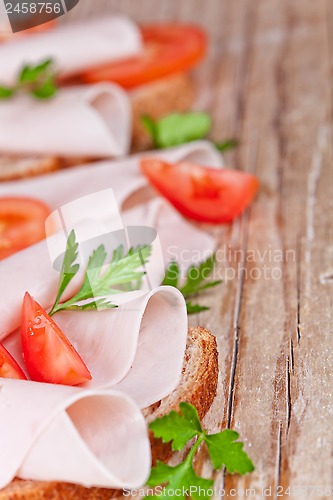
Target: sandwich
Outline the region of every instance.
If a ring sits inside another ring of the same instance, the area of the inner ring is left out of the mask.
[[[132,410],[137,419],[145,417],[146,426],[156,419],[174,410],[178,411],[180,403],[186,402],[196,406],[200,420],[207,414],[216,394],[218,373],[216,338],[204,328],[190,328],[187,335],[187,317],[183,296],[173,288],[159,286],[165,273],[164,263],[159,254],[160,244],[164,249],[177,245],[178,250],[202,251],[202,256],[214,246],[210,237],[178,216],[171,207],[158,198],[142,205],[127,206],[131,195],[147,184],[147,179],[138,172],[139,155],[111,164],[115,175],[110,177],[108,165],[104,163],[57,172],[50,179],[46,176],[16,183],[3,184],[1,195],[17,196],[25,190],[31,196],[39,197],[39,203],[49,203],[55,212],[47,227],[60,221],[56,207],[61,207],[61,213],[73,217],[78,211],[73,209],[73,199],[79,200],[79,219],[91,217],[92,207],[96,218],[99,206],[101,219],[118,220],[117,206],[111,204],[112,196],[108,190],[99,190],[111,183],[124,219],[129,226],[138,225],[144,221],[157,229],[160,242],[151,232],[152,252],[146,268],[147,278],[140,286],[140,295],[133,298],[128,304],[119,304],[119,310],[58,312],[55,318],[56,323],[76,347],[92,376],[88,389],[99,392],[99,387],[107,387],[112,397],[115,385],[126,396],[131,396],[136,405]],[[29,431],[44,422],[39,420],[41,410],[53,393],[59,395],[59,401],[67,400],[66,378],[58,378],[51,388],[45,373],[54,373],[49,366],[57,366],[57,357],[52,349],[45,353],[42,373],[38,371],[38,386],[34,382],[2,380],[1,400],[3,407],[0,418],[13,423],[9,430],[2,420],[0,428],[6,431],[7,440],[15,439],[15,470],[19,478],[6,482],[13,472],[5,463],[1,466],[0,479],[4,486],[0,493],[0,498],[106,498],[121,494],[121,487],[114,491],[101,485],[90,488],[96,482],[84,476],[79,455],[70,481],[66,468],[61,473],[62,480],[55,480],[62,452],[55,447],[61,442],[62,431],[56,432],[57,440],[52,440],[47,430],[48,448],[53,450],[52,457],[37,449],[35,438]],[[18,326],[23,290],[29,291],[41,307],[49,307],[57,294],[59,274],[56,269],[57,253],[53,254],[52,238],[62,237],[58,230],[55,235],[33,246],[18,252],[0,262],[0,279],[8,285],[0,290],[3,296],[0,307],[0,340],[20,366],[15,372],[21,377],[36,376],[41,360],[32,343],[37,336],[22,337],[30,314],[33,314],[32,299],[25,299],[26,309],[21,321],[21,335],[25,355],[23,360],[19,334],[14,332]],[[207,142],[183,146],[161,153],[161,157],[170,160],[204,157],[212,164],[219,161],[217,154]],[[172,454],[170,444],[165,444],[151,435],[150,440],[152,465],[158,460],[167,463]],[[28,412],[32,393],[35,389],[38,403]],[[113,429],[97,428],[93,432],[106,437]],[[84,386],[73,391],[81,397],[89,397]],[[21,447],[24,439],[29,439],[29,454]],[[141,449],[131,455],[143,462]],[[53,404],[45,408],[44,418],[52,411]],[[96,231],[99,223],[98,219],[88,230]],[[179,229],[179,234],[167,230],[170,225]],[[17,408],[27,398],[28,407]],[[132,450],[137,450],[134,438],[130,445]],[[29,458],[32,452],[37,453],[33,460]],[[151,456],[145,451],[144,460]],[[74,183],[79,176],[81,183]],[[141,227],[140,234],[147,234]],[[127,291],[131,295],[139,292]],[[88,194],[92,188],[95,194]],[[117,301],[117,294],[111,300]],[[82,375],[89,377],[85,370]],[[54,247],[59,250],[58,242]]]
[[[142,117],[147,115],[154,119],[160,118],[168,114],[188,110],[194,102],[194,92],[189,71],[201,61],[206,51],[207,43],[205,33],[196,26],[178,24],[145,26],[138,27],[128,20],[120,17],[116,17],[59,27],[49,32],[31,34],[25,37],[20,35],[0,45],[0,57],[2,61],[0,72],[0,85],[11,87],[19,76],[22,69],[28,65],[38,64],[51,58],[56,64],[59,93],[86,86],[90,88],[96,85],[115,84],[125,91],[131,107],[132,134],[131,145],[132,152],[152,147],[151,139],[142,123]],[[129,143],[115,150],[111,149],[90,150],[81,154],[80,148],[69,152],[53,145],[42,147],[45,140],[42,135],[39,145],[11,146],[9,141],[0,142],[0,180],[11,180],[49,172],[62,168],[127,153],[129,149]],[[30,103],[27,109],[21,102],[16,105],[22,109],[22,116],[30,115],[29,128],[25,135],[22,124],[22,139],[27,134],[39,136],[42,125],[33,128],[34,114]],[[13,111],[7,110],[0,119],[0,123],[4,123],[9,136],[13,136],[10,126],[10,115],[17,116],[18,111],[13,103]],[[115,123],[120,114],[118,108],[116,114],[108,115]],[[48,123],[52,123],[52,118],[55,114],[54,110],[50,110]],[[41,124],[46,118],[38,117]],[[119,130],[119,135],[129,133]],[[78,122],[82,124],[82,117],[78,118]],[[116,99],[121,99],[118,92]],[[49,136],[54,135],[51,129]],[[86,143],[83,136],[82,143]]]

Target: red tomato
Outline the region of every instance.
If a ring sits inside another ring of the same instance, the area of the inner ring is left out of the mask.
[[[50,209],[42,202],[34,199],[19,197],[0,197],[0,260],[5,258],[20,250],[21,250],[45,238],[45,220],[50,214]]]
[[[23,353],[27,369],[31,379],[35,381],[75,386],[92,379],[91,375],[83,361],[75,349],[56,324],[41,306],[27,293],[24,298],[22,312],[21,333]]]
[[[202,59],[206,52],[207,46],[207,41],[205,33],[198,27],[190,25],[174,24],[168,25],[157,25],[147,26],[142,28],[142,33],[144,44],[144,52],[140,55],[116,62],[105,64],[87,71],[82,74],[82,79],[88,83],[93,83],[103,81],[110,81],[115,82],[127,89],[170,75],[187,71]]]
[[[185,162],[170,164],[158,159],[148,158],[141,160],[141,168],[152,184],[177,210],[185,216],[197,221],[216,224],[231,221],[243,212],[256,195],[259,185],[258,179],[254,175],[236,170],[218,169],[195,165]]]
[[[3,378],[22,379],[26,380],[26,376],[20,367],[15,360],[2,344],[0,344],[0,377]]]

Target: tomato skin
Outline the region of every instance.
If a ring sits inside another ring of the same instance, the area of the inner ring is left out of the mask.
[[[18,364],[4,346],[0,343],[0,378],[6,378],[26,380],[27,379],[24,373]]]
[[[203,30],[193,25],[171,24],[145,26],[141,28],[144,45],[144,53],[137,56],[103,65],[84,72],[80,78],[87,83],[94,83],[102,81],[111,81],[117,83],[125,89],[130,89],[149,82],[171,75],[188,71],[203,58],[207,50],[207,38]]]
[[[215,224],[230,222],[244,211],[254,198],[259,188],[259,181],[255,176],[248,173],[235,170],[210,168],[183,162],[176,164],[170,164],[159,159],[148,158],[141,160],[141,169],[155,188],[184,216],[199,222]]]
[[[75,349],[53,320],[39,304],[26,292],[23,303],[21,326],[21,334],[23,353],[28,373],[33,381],[76,386],[77,385],[86,382],[92,378],[90,373],[83,361]]]
[[[45,221],[51,212],[48,206],[40,201],[35,199],[24,197],[0,197],[0,260],[4,259],[17,252],[45,238]]]

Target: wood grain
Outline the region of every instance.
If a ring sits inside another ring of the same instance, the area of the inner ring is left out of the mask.
[[[269,498],[278,498],[276,487],[291,488],[291,495],[280,493],[281,498],[332,498],[333,493],[333,405],[333,333],[332,322],[333,284],[333,231],[332,222],[333,188],[332,120],[333,116],[333,6],[331,0],[228,0],[122,0],[81,0],[80,5],[67,17],[71,19],[105,11],[124,12],[140,22],[179,20],[197,22],[209,31],[212,43],[208,59],[195,74],[198,91],[197,107],[207,109],[214,117],[214,139],[222,139],[233,135],[241,139],[241,148],[226,157],[232,167],[256,172],[262,183],[260,196],[249,212],[233,225],[215,230],[220,252],[220,261],[216,273],[224,277],[225,284],[204,299],[212,311],[191,319],[192,324],[201,324],[216,333],[220,351],[220,381],[219,392],[208,422],[215,428],[231,427],[239,431],[257,470],[247,477],[216,475],[217,486],[225,488],[228,496],[262,498],[262,488],[272,488]],[[208,464],[200,462],[205,473],[210,473]],[[243,489],[243,493],[234,494],[233,488]],[[294,488],[316,486],[317,490]]]

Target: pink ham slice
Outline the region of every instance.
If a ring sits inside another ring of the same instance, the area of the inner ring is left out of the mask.
[[[128,153],[131,134],[131,110],[127,95],[121,88],[110,83],[103,83],[98,85],[66,89],[61,90],[54,98],[46,102],[41,107],[39,102],[27,95],[18,96],[14,99],[1,103],[0,112],[0,128],[3,132],[0,136],[0,150],[8,154],[35,155],[54,155],[68,158],[73,157],[102,158],[123,156]]]
[[[131,56],[140,52],[142,47],[140,30],[132,21],[122,16],[103,16],[103,18],[91,19],[66,25],[61,25],[55,29],[29,37],[13,37],[6,43],[0,45],[0,58],[2,63],[0,69],[0,81],[4,84],[11,84],[16,83],[17,74],[26,63],[36,64],[51,57],[56,61],[58,69],[62,75],[66,75],[79,72],[95,65]]]
[[[112,391],[91,390],[5,379],[1,379],[0,439],[2,448],[0,472],[0,488],[5,486],[17,475],[22,478],[52,481],[69,481],[87,486],[116,487],[137,487],[145,483],[150,469],[150,448],[146,425],[142,415],[137,406],[123,393]]]

